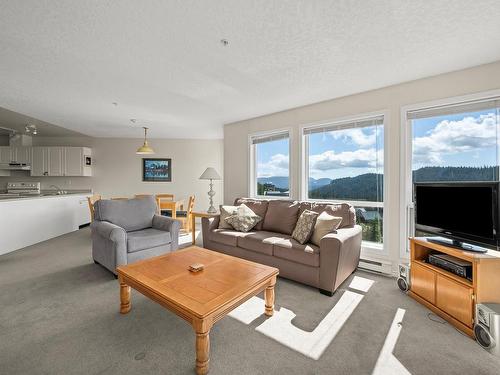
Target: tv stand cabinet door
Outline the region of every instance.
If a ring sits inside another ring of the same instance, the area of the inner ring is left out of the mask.
[[[463,323],[469,327],[472,327],[473,323],[473,289],[464,285],[458,283],[442,275],[437,275],[436,284],[436,306],[440,309]]]
[[[414,262],[413,262],[411,266],[411,290],[416,294],[426,300],[432,304],[435,304],[435,293],[436,277],[436,273],[432,271],[425,267],[421,266]]]

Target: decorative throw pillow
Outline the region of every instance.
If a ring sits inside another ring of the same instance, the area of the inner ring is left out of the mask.
[[[253,211],[244,204],[237,207],[236,214],[230,216],[225,219],[226,223],[230,224],[235,230],[242,232],[247,232],[253,228],[256,224],[262,220],[262,218],[254,213]]]
[[[300,216],[298,220],[294,230],[292,234],[292,238],[296,240],[301,244],[305,243],[309,240],[313,233],[317,217],[318,217],[318,213],[308,210],[304,210]]]
[[[310,242],[320,247],[320,241],[325,235],[338,229],[342,222],[342,218],[330,215],[323,211],[317,218],[312,236]]]
[[[228,217],[236,214],[237,206],[221,205],[220,206],[220,217],[218,229],[232,229],[232,226],[224,220]]]

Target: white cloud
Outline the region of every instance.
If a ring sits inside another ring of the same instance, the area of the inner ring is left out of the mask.
[[[288,176],[289,172],[289,156],[282,154],[276,154],[271,156],[271,158],[268,162],[264,163],[259,163],[257,167],[257,171],[258,177],[283,176]]]
[[[366,148],[375,145],[376,141],[376,133],[375,129],[370,130],[366,129],[356,128],[348,129],[329,132],[334,139],[345,139],[350,141],[360,147]],[[369,133],[364,133],[369,130]]]
[[[463,152],[475,151],[489,147],[495,146],[497,142],[497,120],[494,112],[486,115],[482,115],[478,117],[466,117],[461,120],[455,121],[450,121],[446,120],[439,123],[424,136],[414,138],[413,146],[413,154],[414,162],[425,164],[439,164],[443,163],[443,156],[455,154]]]
[[[320,154],[309,156],[310,169],[321,171],[344,168],[374,168],[378,166],[381,167],[383,163],[383,151],[381,150],[377,151],[374,147],[369,149],[361,149],[354,151],[344,151],[336,154],[335,151],[326,151]]]

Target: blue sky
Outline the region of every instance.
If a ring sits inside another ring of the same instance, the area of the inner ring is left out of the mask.
[[[256,155],[258,168],[257,169],[257,177],[284,176],[288,176],[289,156],[289,140],[287,139],[280,140],[264,143],[260,143],[256,145]]]
[[[478,112],[415,120],[412,124],[413,138],[413,170],[424,166],[486,166],[497,165],[497,147],[498,115],[493,111]],[[383,153],[384,131],[382,126],[376,127],[369,127],[328,132],[309,135],[309,161],[310,177],[319,178],[326,177],[334,179],[340,177],[355,176],[366,173],[383,173]],[[277,176],[288,176],[289,150],[287,139],[257,145],[258,177]]]
[[[477,167],[497,165],[497,147],[498,115],[492,110],[436,117],[427,119],[413,120],[413,137],[414,141],[413,154],[413,169],[417,169],[423,166],[473,166]]]
[[[383,156],[384,134],[383,126],[374,126],[370,127],[341,130],[332,132],[318,133],[309,135],[309,163],[310,177],[317,178],[321,178],[325,177],[333,179],[343,177],[351,177],[367,173],[383,173]]]

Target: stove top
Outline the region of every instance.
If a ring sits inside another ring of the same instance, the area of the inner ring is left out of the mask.
[[[40,182],[8,182],[7,185],[7,193],[10,194],[31,194],[35,195],[40,194]]]

